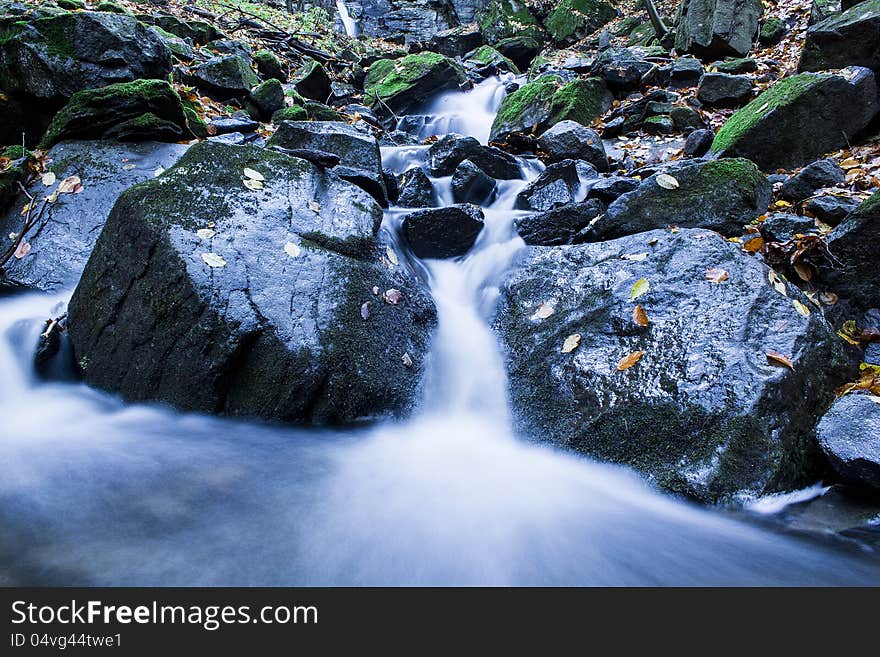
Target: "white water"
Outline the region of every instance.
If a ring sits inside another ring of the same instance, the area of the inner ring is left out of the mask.
[[[28,372],[29,349],[58,300],[34,295],[0,300],[0,417],[4,418],[0,446],[0,583],[179,585],[390,584],[558,585],[703,584],[879,584],[878,563],[770,532],[657,494],[630,472],[519,440],[510,431],[504,370],[496,339],[487,324],[500,278],[524,246],[513,230],[513,199],[525,181],[507,181],[486,213],[487,226],[471,253],[460,262],[424,262],[439,312],[424,409],[414,420],[350,432],[307,430],[177,413],[163,408],[126,404],[80,385],[36,383]],[[416,163],[425,149],[383,149],[386,165],[402,171]],[[449,178],[435,180],[442,200],[450,197]],[[385,219],[392,230],[402,212],[391,208]],[[529,178],[541,167],[524,163]]]
[[[336,0],[336,6],[338,11],[346,33],[350,37],[355,39],[358,35],[358,27],[356,21],[352,18],[344,1],[345,0]]]

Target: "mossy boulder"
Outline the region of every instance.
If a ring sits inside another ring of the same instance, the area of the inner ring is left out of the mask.
[[[487,6],[478,16],[478,21],[487,43],[494,44],[502,39],[517,36],[530,37],[540,42],[544,41],[546,36],[537,18],[533,15],[525,2],[521,0],[489,0]]]
[[[615,18],[616,12],[613,6],[604,0],[560,0],[544,21],[544,27],[557,46],[567,46],[588,36]]]
[[[65,107],[56,114],[41,142],[41,148],[49,148],[60,141],[70,139],[114,139],[120,141],[159,141],[174,142],[191,137],[181,99],[168,82],[160,80],[137,80],[75,93]]]
[[[682,0],[676,15],[675,28],[675,48],[680,52],[690,52],[706,60],[727,56],[735,56],[742,57],[747,55],[758,32],[759,21],[763,12],[762,0]]]
[[[765,171],[796,168],[808,164],[824,154],[847,146],[870,122],[878,112],[877,87],[873,73],[866,68],[853,67],[833,73],[801,73],[776,83],[728,119],[715,136],[711,151],[718,155],[749,158]]]
[[[294,75],[293,87],[302,97],[320,102],[326,102],[332,93],[331,84],[331,79],[325,68],[318,62],[310,58],[306,58],[301,66]]]
[[[188,62],[192,60],[195,55],[194,50],[190,42],[172,34],[157,26],[150,27],[162,40],[176,58],[181,61]]]
[[[260,80],[247,61],[239,55],[227,55],[216,57],[193,68],[191,72],[184,75],[185,81],[201,90],[212,98],[221,102],[234,98],[242,98],[248,95],[251,88],[259,84]]]
[[[105,1],[99,3],[95,6],[95,10],[101,12],[105,12],[117,14],[131,14],[128,10],[122,6],[112,2]]]
[[[168,32],[181,38],[190,40],[197,45],[204,45],[223,36],[211,23],[195,20],[186,21],[171,15],[163,14],[156,16],[139,16],[140,20],[159,27]]]
[[[69,326],[74,352],[87,383],[134,400],[156,400],[192,411],[253,416],[298,423],[339,424],[408,414],[417,404],[435,312],[431,298],[408,268],[381,262],[386,247],[378,233],[383,211],[366,192],[307,161],[262,148],[201,142],[164,174],[126,191],[115,204],[69,305]],[[246,167],[266,177],[261,189],[248,189],[242,182]],[[401,291],[398,303],[386,303],[372,288]]]
[[[485,45],[471,51],[464,55],[464,60],[475,62],[485,67],[491,66],[501,71],[506,71],[519,74],[520,71],[514,62],[502,54],[491,46]]]
[[[284,121],[304,121],[310,118],[306,109],[302,106],[295,105],[290,107],[286,107],[275,112],[272,116],[272,122],[278,124]]]
[[[56,4],[59,8],[70,11],[81,10],[86,8],[86,3],[82,0],[56,0]]]
[[[338,111],[328,105],[315,101],[309,100],[304,103],[303,107],[307,113],[309,119],[316,121],[340,121],[342,118]]]
[[[541,45],[535,38],[528,36],[513,36],[501,40],[494,44],[495,49],[500,53],[514,62],[520,71],[526,71],[541,49]]]
[[[504,141],[516,133],[541,132],[563,120],[571,120],[586,126],[609,108],[611,103],[611,96],[601,79],[596,78],[578,79],[567,83],[558,75],[545,75],[506,96],[493,122],[490,135],[491,141]]]
[[[877,263],[877,246],[880,241],[880,190],[864,201],[837,226],[827,237],[828,248],[834,259],[833,265],[823,272],[823,277],[830,289],[864,309],[880,307],[880,268]]]
[[[514,423],[522,434],[637,469],[658,486],[690,498],[710,502],[800,487],[821,477],[823,460],[810,430],[834,396],[834,386],[854,372],[835,335],[818,311],[803,317],[791,302],[810,303],[791,285],[785,296],[771,285],[767,266],[720,236],[696,228],[677,231],[659,230],[593,244],[529,248],[520,264],[503,283],[494,323],[505,353]],[[777,366],[766,358],[768,350],[791,356],[795,369]],[[646,311],[650,325],[641,328],[631,320],[637,302]],[[706,279],[709,268],[724,269],[729,277],[719,284]],[[647,280],[647,292],[632,300],[632,290],[639,279]],[[554,314],[542,320],[535,312],[543,303],[554,307]],[[576,333],[580,338],[569,351],[562,345]]]
[[[399,114],[410,112],[418,108],[439,91],[456,88],[465,82],[466,76],[460,65],[446,56],[430,52],[420,52],[395,60],[385,59],[374,62],[369,68],[364,84],[364,101],[377,111],[386,113],[390,111]]]
[[[785,23],[777,17],[770,17],[762,21],[758,37],[759,42],[763,45],[768,46],[774,45],[780,42],[785,34],[787,29]]]
[[[808,29],[798,68],[799,71],[817,71],[841,68],[848,66],[861,66],[872,69],[875,75],[880,75],[880,0],[864,0],[839,14],[835,14],[812,26]]]
[[[272,79],[264,81],[251,90],[248,100],[247,105],[250,115],[256,120],[269,121],[274,113],[284,108],[284,91],[280,81],[276,79]]]
[[[253,54],[252,58],[259,74],[265,79],[276,79],[282,82],[286,82],[288,78],[288,74],[285,67],[277,56],[270,51],[265,49],[257,51]]]

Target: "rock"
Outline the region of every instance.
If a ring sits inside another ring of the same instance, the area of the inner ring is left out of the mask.
[[[714,69],[719,73],[725,73],[734,75],[738,75],[748,73],[752,73],[757,71],[757,61],[752,57],[746,57],[742,58],[737,58],[721,60],[713,62],[709,65],[709,69]]]
[[[846,216],[857,208],[859,201],[854,198],[829,194],[809,199],[804,205],[804,209],[826,224],[833,227],[838,225]]]
[[[360,32],[365,35],[393,39],[398,43],[417,43],[426,41],[436,34],[457,24],[454,0],[359,0],[356,4],[360,10],[360,15],[356,16]]]
[[[38,181],[36,190],[50,193],[57,188],[62,180],[73,175],[80,176],[83,188],[79,194],[61,194],[56,203],[47,206],[43,228],[25,238],[31,245],[30,252],[22,259],[12,259],[6,265],[5,282],[46,291],[60,290],[73,287],[77,282],[112,207],[121,193],[135,184],[154,178],[156,171],[173,165],[187,149],[187,145],[156,143],[122,144],[110,141],[68,141],[54,146],[48,153],[57,181],[51,188],[45,188]],[[3,235],[19,231],[21,227],[21,209],[26,199],[22,197],[0,221]]]
[[[305,58],[303,65],[299,69],[294,76],[293,86],[302,97],[324,103],[327,102],[332,93],[331,80],[327,72],[321,64],[310,58]]]
[[[703,66],[701,60],[691,57],[682,57],[673,61],[670,76],[671,85],[675,88],[682,88],[696,86],[703,74]]]
[[[873,70],[876,75],[880,75],[880,0],[864,0],[851,8],[839,14],[831,15],[808,29],[798,67],[798,71],[816,71],[841,68],[849,66],[862,66]]]
[[[454,60],[436,53],[422,52],[409,55],[398,60],[386,59],[378,60],[371,65],[364,83],[364,101],[378,113],[387,114],[389,109],[396,114],[407,114],[417,109],[437,93],[444,90],[457,88],[467,80],[463,70]]]
[[[842,3],[840,0],[812,0],[810,9],[809,26],[821,21],[828,17],[841,11]]]
[[[179,163],[157,179],[131,189],[120,197],[99,239],[69,306],[70,335],[86,382],[133,400],[158,400],[186,410],[263,417],[282,421],[337,424],[408,413],[417,401],[426,350],[435,315],[432,302],[415,278],[399,266],[390,270],[379,262],[378,230],[382,211],[369,195],[330,172],[319,170],[308,162],[265,149],[205,142],[195,145]],[[248,190],[242,183],[242,170],[249,167],[265,175],[264,189]],[[401,291],[402,301],[393,306],[372,295],[373,286]],[[369,320],[361,319],[361,306],[371,301]],[[197,235],[211,220],[212,237]],[[412,368],[401,362],[408,353]]]
[[[598,178],[597,172],[589,163],[578,160],[564,160],[564,161],[549,165],[541,174],[518,194],[515,203],[515,208],[539,211],[546,211],[560,206],[569,204],[586,196],[586,190],[581,187],[587,182]]]
[[[559,75],[546,75],[524,85],[505,97],[493,122],[490,133],[490,141],[504,141],[517,133],[534,131],[542,132],[562,121],[569,120],[589,126],[595,118],[605,112],[611,106],[611,95],[599,78],[578,79],[566,84]]]
[[[219,117],[211,120],[210,125],[212,126],[214,134],[221,135],[234,132],[247,133],[253,132],[259,128],[259,123],[252,119],[239,116],[231,116],[227,117]]]
[[[299,122],[283,121],[269,141],[269,146],[279,146],[286,149],[314,149],[336,154],[340,159],[340,163],[334,170],[335,174],[344,180],[351,182],[365,190],[383,207],[387,206],[387,197],[383,179],[381,158],[378,143],[373,136],[343,122],[335,121],[303,121]]]
[[[283,83],[287,82],[288,74],[280,59],[275,54],[268,50],[259,50],[253,54],[252,58],[259,74],[264,80],[276,79]]]
[[[618,92],[638,90],[642,85],[645,77],[656,65],[646,59],[637,49],[621,48],[608,48],[600,53],[596,58],[591,68],[591,73],[603,79],[610,90]]]
[[[734,244],[703,230],[655,231],[601,243],[532,249],[502,285],[494,325],[506,355],[510,398],[516,426],[523,434],[578,450],[593,457],[635,467],[662,488],[704,501],[727,499],[739,493],[760,493],[802,486],[815,480],[822,467],[818,448],[809,437],[814,421],[833,396],[833,386],[853,372],[832,330],[817,311],[804,318],[793,306],[792,298],[808,303],[793,287],[785,297],[775,290],[768,279],[769,268]],[[792,357],[795,370],[770,363],[765,354],[771,350]],[[631,320],[636,302],[646,311],[650,324],[642,329]],[[710,268],[724,269],[730,277],[719,284],[709,281],[705,272]],[[650,285],[647,293],[632,301],[633,285],[644,277]],[[619,362],[635,352],[643,352],[638,363],[621,372]],[[564,340],[577,332],[581,338],[572,352],[561,353]],[[544,302],[556,310],[548,319],[537,319],[534,312]]]
[[[817,438],[822,449],[835,471],[845,483],[858,487],[880,490],[880,398],[869,394],[848,394],[836,400],[827,413],[823,416],[816,429]]]
[[[452,177],[451,186],[453,198],[456,203],[470,203],[478,205],[485,205],[491,198],[495,191],[497,185],[495,180],[488,175],[470,160],[464,160],[456,168]]]
[[[252,61],[252,51],[250,45],[243,41],[235,39],[215,39],[204,45],[205,49],[217,55],[236,55],[240,57],[250,65]]]
[[[812,218],[788,213],[772,213],[760,225],[760,232],[766,241],[784,243],[794,238],[798,234],[808,234],[817,232],[817,226]]]
[[[259,133],[253,133],[245,134],[238,132],[231,132],[221,135],[208,136],[208,141],[232,145],[238,145],[249,144],[261,146],[265,146],[265,139]]]
[[[537,40],[528,36],[512,36],[501,40],[494,44],[497,51],[512,61],[520,71],[524,71],[528,69],[530,65],[540,51],[541,47]]]
[[[171,52],[173,57],[182,62],[189,62],[193,60],[195,56],[195,52],[193,47],[190,42],[165,31],[161,28],[154,25],[151,29],[155,32],[163,43]]]
[[[250,93],[248,100],[248,105],[251,110],[251,114],[258,120],[269,121],[274,113],[284,108],[284,91],[280,81],[276,79],[271,79],[257,85]]]
[[[624,134],[641,130],[643,123],[649,116],[649,108],[657,109],[658,107],[670,105],[680,99],[677,93],[657,89],[650,92],[640,97],[638,96],[633,100],[623,102],[620,106],[612,110],[605,118],[605,126],[603,130],[603,138],[612,138]]]
[[[37,100],[38,105],[30,110],[54,110],[78,91],[139,79],[166,79],[171,70],[171,52],[157,34],[131,16],[79,11],[40,19],[13,23],[0,41],[0,90]],[[43,109],[38,103],[48,105]]]
[[[144,17],[138,17],[143,21],[155,25],[168,32],[183,39],[188,39],[197,45],[203,45],[223,37],[211,23],[196,20],[184,21],[172,15],[160,15],[158,16],[150,16],[148,21],[144,21]]]
[[[0,144],[20,144],[23,140],[22,134],[26,135],[25,142],[30,143],[36,143],[44,127],[29,125],[30,121],[22,103],[0,92]]]
[[[668,116],[650,116],[644,120],[642,127],[645,132],[650,135],[665,135],[672,134],[675,130],[674,121]]]
[[[340,162],[340,157],[335,154],[315,149],[304,148],[286,149],[276,146],[269,146],[274,150],[285,153],[290,156],[299,158],[310,162],[319,168],[327,169],[336,167]],[[383,169],[383,179],[387,185],[387,177]]]
[[[522,177],[519,165],[514,157],[497,148],[485,146],[472,137],[450,133],[435,142],[428,151],[427,157],[428,169],[433,176],[445,176],[452,175],[461,162],[468,159],[490,176],[497,179],[518,179]]]
[[[714,133],[709,129],[700,129],[692,132],[686,139],[683,149],[683,153],[686,158],[692,158],[701,157],[709,151],[714,138]]]
[[[758,37],[758,41],[765,46],[770,46],[775,45],[781,41],[787,30],[785,23],[777,17],[769,17],[762,21]]]
[[[402,221],[402,234],[415,255],[420,258],[450,258],[464,255],[472,247],[484,224],[482,211],[476,206],[468,204],[460,204],[442,208],[420,210],[407,215]]]
[[[771,185],[753,163],[743,159],[724,160],[688,162],[668,172],[651,175],[635,190],[623,195],[610,205],[605,215],[592,226],[585,241],[600,241],[665,227],[672,224],[682,228],[701,228],[714,230],[726,236],[741,235],[742,227],[766,211],[772,192]],[[678,182],[678,188],[665,189],[658,181],[665,182],[661,177],[670,175]]]
[[[315,101],[309,100],[304,103],[304,108],[309,119],[322,122],[337,122],[342,121],[341,115],[334,109],[322,103]]]
[[[272,123],[277,125],[284,121],[305,121],[310,118],[305,107],[299,106],[290,106],[277,111],[272,116]]]
[[[567,120],[557,123],[542,134],[538,141],[540,147],[548,156],[548,162],[552,163],[570,159],[586,160],[599,171],[606,171],[608,167],[608,160],[601,137],[594,131],[574,121]]]
[[[876,246],[880,241],[880,192],[875,192],[871,197],[864,201],[842,222],[826,238],[828,250],[839,264],[834,268],[822,273],[830,288],[844,298],[865,309],[880,307],[880,269],[877,265],[877,255]]]
[[[730,55],[742,57],[749,53],[754,38],[758,31],[758,23],[763,11],[763,6],[760,0],[684,0],[679,7],[675,28],[675,49],[680,52],[690,52],[704,59],[711,59]]]
[[[702,103],[712,106],[721,107],[737,107],[745,103],[751,97],[754,85],[752,79],[743,75],[732,75],[724,73],[705,73],[700,81],[697,96]]]
[[[448,57],[460,57],[478,48],[484,44],[484,37],[478,26],[474,23],[465,25],[458,25],[433,35],[427,45],[426,50],[444,55]]]
[[[24,183],[30,172],[28,167],[29,157],[29,152],[20,145],[6,147],[0,153],[0,213],[4,213],[9,207],[21,194],[19,184]],[[3,285],[2,277],[0,277],[0,289]]]
[[[250,67],[247,61],[238,55],[225,55],[210,60],[193,68],[191,72],[184,76],[187,82],[196,87],[215,100],[222,102],[236,97],[240,98],[247,96],[251,88],[259,84],[259,79]]]
[[[433,184],[421,168],[415,167],[403,173],[398,183],[399,191],[397,205],[404,207],[423,208],[437,205]]]
[[[157,141],[176,142],[192,137],[188,128],[180,98],[168,82],[159,80],[139,80],[131,82],[117,83],[94,89],[76,92],[65,107],[55,115],[42,140],[41,147],[47,149],[62,140],[87,139],[115,139],[119,141]]]
[[[467,53],[464,57],[465,61],[475,63],[480,66],[480,72],[487,71],[494,73],[499,71],[504,72],[511,72],[518,75],[519,70],[512,60],[507,58],[491,46],[485,45]]]
[[[515,220],[515,225],[518,233],[527,245],[550,246],[574,243],[583,229],[605,210],[605,204],[597,199],[588,199],[584,201],[572,203],[542,212],[521,217]]]
[[[613,6],[603,0],[560,0],[549,14],[544,22],[544,26],[556,45],[562,47],[569,45],[590,35],[616,17],[616,12]]]
[[[789,201],[800,202],[811,196],[821,188],[832,187],[845,182],[845,173],[835,161],[829,158],[814,162],[805,167],[798,173],[787,180],[782,186],[780,193],[781,197]]]
[[[851,139],[868,125],[878,111],[877,88],[873,74],[866,68],[852,67],[835,73],[803,73],[782,80],[765,91],[725,122],[714,139],[712,151],[718,155],[750,158],[766,172],[781,168],[789,169],[802,166],[829,152],[846,147]]]
[[[672,108],[669,114],[674,126],[675,130],[687,133],[697,130],[703,130],[706,126],[700,114],[692,108],[687,106],[677,106]]]
[[[487,43],[493,44],[505,38],[520,36],[529,37],[543,43],[546,36],[537,19],[531,12],[528,6],[518,0],[489,0],[484,10],[477,14],[478,21]]]
[[[639,186],[641,181],[631,178],[616,176],[612,176],[607,178],[602,178],[592,184],[588,192],[588,198],[596,198],[605,202],[609,203],[626,193],[634,190]]]

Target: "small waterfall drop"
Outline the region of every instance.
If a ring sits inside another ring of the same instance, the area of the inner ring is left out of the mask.
[[[349,37],[354,38],[358,37],[358,26],[356,21],[352,18],[344,1],[345,0],[336,0],[336,6],[339,13],[340,19],[344,27],[346,33]]]

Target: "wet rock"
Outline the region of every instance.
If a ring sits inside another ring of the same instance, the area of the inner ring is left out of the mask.
[[[210,60],[193,68],[190,73],[184,75],[185,80],[215,100],[223,102],[232,98],[242,98],[248,95],[251,88],[259,84],[259,79],[245,59],[238,55],[225,55]]]
[[[758,37],[758,42],[765,46],[770,46],[775,45],[781,41],[787,30],[785,23],[777,17],[769,17],[762,21]]]
[[[750,51],[753,40],[758,31],[758,24],[763,11],[763,6],[760,0],[684,0],[680,6],[675,25],[675,49],[680,52],[690,52],[704,59],[712,59],[729,55],[743,57]]]
[[[723,73],[705,73],[700,81],[697,97],[700,101],[708,105],[719,107],[737,107],[748,101],[752,94],[754,83],[749,77],[742,75],[734,75]]]
[[[250,65],[252,58],[252,52],[250,46],[243,41],[235,39],[227,39],[216,39],[211,41],[205,45],[205,49],[219,55],[235,55],[240,57]]]
[[[826,224],[833,227],[838,225],[844,218],[856,209],[859,203],[858,199],[830,194],[828,194],[809,199],[804,204],[804,209]]]
[[[822,274],[833,291],[864,309],[880,307],[880,269],[877,265],[877,255],[876,246],[880,241],[880,192],[875,192],[872,196],[863,202],[827,236],[828,250],[840,264]]]
[[[800,294],[792,287],[784,297],[768,282],[768,267],[719,236],[700,230],[661,230],[595,244],[530,249],[521,265],[503,283],[494,325],[505,349],[510,397],[517,429],[538,440],[551,441],[597,458],[634,467],[663,488],[703,501],[715,501],[742,492],[758,493],[796,487],[814,481],[822,466],[818,447],[810,437],[813,423],[832,397],[834,385],[853,371],[831,329],[817,312],[802,317],[791,303]],[[793,358],[795,370],[772,364],[765,355],[772,350]],[[650,324],[642,329],[631,320],[636,302],[646,311]],[[708,268],[724,269],[730,278],[718,284],[706,279]],[[649,290],[636,300],[630,299],[635,282],[645,278]],[[551,304],[555,312],[543,321],[534,315],[541,303]],[[575,349],[563,354],[563,342],[574,333],[581,337]],[[621,361],[639,351],[642,358],[626,370],[619,369]]]
[[[745,57],[743,58],[737,58],[721,60],[713,62],[709,65],[709,69],[714,69],[719,73],[723,73],[735,75],[757,72],[757,61],[752,57]]]
[[[826,153],[846,147],[852,138],[865,128],[878,111],[877,88],[873,73],[866,68],[852,67],[833,73],[803,73],[782,80],[765,91],[725,122],[714,139],[712,151],[718,155],[749,158],[766,171],[782,168],[790,169],[805,165]]]
[[[279,146],[286,149],[314,149],[335,154],[340,158],[340,164],[334,168],[334,173],[344,180],[350,181],[365,190],[383,206],[387,206],[387,198],[382,171],[382,166],[378,143],[373,136],[343,122],[335,121],[282,121],[268,143],[272,146]]]
[[[255,131],[259,127],[259,123],[251,119],[239,116],[232,116],[228,117],[219,117],[214,119],[209,123],[213,127],[216,134],[220,135],[235,132],[247,133]]]
[[[284,91],[279,80],[275,79],[270,79],[260,84],[251,90],[248,99],[248,105],[251,115],[260,120],[269,121],[274,113],[284,108]]]
[[[75,175],[80,177],[83,188],[80,193],[60,195],[57,202],[47,206],[42,229],[25,236],[32,248],[24,258],[11,260],[6,264],[5,281],[45,291],[69,288],[76,284],[107,217],[120,194],[133,185],[154,178],[157,171],[172,166],[187,149],[186,145],[159,143],[122,144],[109,141],[68,141],[54,146],[48,153],[57,182],[47,189],[37,182],[42,191],[50,194],[64,178]],[[21,209],[26,199],[21,198],[0,221],[3,236],[21,230]]]
[[[513,36],[501,40],[494,44],[495,49],[504,56],[513,61],[519,70],[523,71],[527,70],[532,62],[540,51],[541,47],[537,40],[528,36]]]
[[[261,50],[254,53],[252,58],[259,74],[265,80],[276,79],[283,83],[288,80],[288,74],[280,59],[275,54],[268,50]]]
[[[467,53],[464,57],[466,63],[478,64],[480,75],[496,74],[499,71],[518,74],[519,70],[514,63],[491,46],[485,45]]]
[[[460,204],[442,208],[422,210],[407,215],[402,222],[402,235],[418,258],[450,258],[464,255],[472,247],[483,227],[483,213],[477,206],[468,204]]]
[[[497,186],[496,181],[470,160],[464,160],[455,170],[452,177],[451,186],[453,197],[456,203],[472,203],[478,205],[484,205],[492,196]]]
[[[566,120],[556,124],[544,132],[538,140],[539,147],[548,155],[548,162],[552,163],[570,159],[584,160],[589,163],[599,171],[606,171],[608,167],[608,160],[601,137],[594,131],[574,121]]]
[[[55,115],[41,143],[41,148],[48,148],[62,140],[85,139],[115,139],[119,141],[180,141],[191,137],[180,98],[168,82],[159,80],[139,80],[131,82],[118,83],[95,89],[81,91],[74,94],[67,105]]]
[[[701,157],[708,152],[714,139],[714,133],[708,129],[702,129],[698,130],[694,130],[688,137],[685,142],[683,149],[684,156],[690,158]]]
[[[560,0],[555,6],[544,21],[544,26],[556,45],[561,47],[569,45],[590,35],[616,17],[616,12],[613,6],[604,0]]]
[[[605,127],[603,131],[603,138],[611,138],[641,129],[645,119],[649,117],[649,108],[656,108],[662,104],[670,104],[676,102],[679,98],[678,94],[663,90],[655,90],[635,100],[626,102],[610,112],[605,120]]]
[[[548,166],[540,175],[518,194],[515,204],[515,208],[542,211],[548,210],[571,203],[586,195],[586,182],[598,179],[598,173],[589,163],[578,160],[565,160]]]
[[[398,60],[385,59],[374,62],[370,67],[364,83],[364,101],[379,114],[387,114],[389,110],[397,114],[406,114],[418,109],[430,98],[440,91],[457,88],[466,81],[466,77],[461,67],[454,60],[436,53],[423,52],[409,55]]]
[[[876,75],[880,75],[880,0],[863,0],[840,14],[831,15],[808,29],[798,68],[801,71],[816,71],[854,66],[862,66],[873,70]]]
[[[434,185],[421,168],[415,167],[401,174],[398,184],[399,190],[397,204],[402,207],[423,208],[437,206]]]
[[[641,181],[636,179],[618,176],[612,176],[607,178],[602,178],[592,184],[588,192],[588,198],[595,198],[609,203],[626,193],[634,190],[639,186]]]
[[[605,204],[597,199],[588,199],[584,201],[572,203],[545,211],[517,218],[515,224],[518,233],[527,245],[552,246],[575,243],[580,233],[598,216],[605,210]]]
[[[457,0],[439,0],[435,2],[424,0],[359,0],[356,4],[360,9],[358,23],[361,33],[368,36],[378,36],[387,40],[392,38],[398,43],[418,43],[426,41],[439,32],[458,24],[454,4]]]
[[[817,232],[817,227],[813,218],[786,213],[772,213],[760,225],[760,231],[765,240],[769,242],[786,242],[792,239],[798,234],[808,234]]]
[[[307,57],[298,71],[294,74],[293,86],[302,97],[324,103],[327,102],[332,93],[331,80],[325,68],[319,62]]]
[[[439,32],[433,35],[427,45],[426,50],[450,57],[460,57],[484,44],[484,37],[478,26],[473,24],[459,25]]]
[[[478,21],[487,43],[494,44],[502,39],[520,36],[529,37],[543,43],[547,36],[541,27],[539,21],[532,13],[527,5],[516,0],[489,0],[484,10],[478,13]]]
[[[800,202],[812,195],[820,189],[837,185],[845,182],[845,173],[833,159],[823,159],[812,163],[805,167],[798,173],[787,180],[782,186],[780,194],[784,199],[795,202]]]
[[[772,191],[770,184],[754,164],[745,159],[685,162],[673,171],[651,175],[637,189],[622,196],[612,203],[603,217],[592,226],[586,241],[605,240],[673,225],[684,228],[707,228],[728,236],[741,235],[743,225],[753,220],[767,209]],[[670,183],[660,176],[671,176],[678,183],[678,187],[668,189],[659,183]]]
[[[452,175],[458,165],[466,159],[470,160],[491,177],[504,180],[518,179],[522,176],[519,165],[514,157],[495,147],[483,146],[479,141],[472,137],[450,133],[437,141],[428,149],[427,160],[429,170],[433,176],[445,176]]]
[[[642,128],[648,135],[665,135],[672,134],[675,130],[674,121],[668,116],[650,116],[643,121]]]
[[[817,426],[816,433],[822,449],[835,471],[845,483],[859,487],[880,490],[880,398],[867,394],[848,394],[838,399],[824,416]]]

